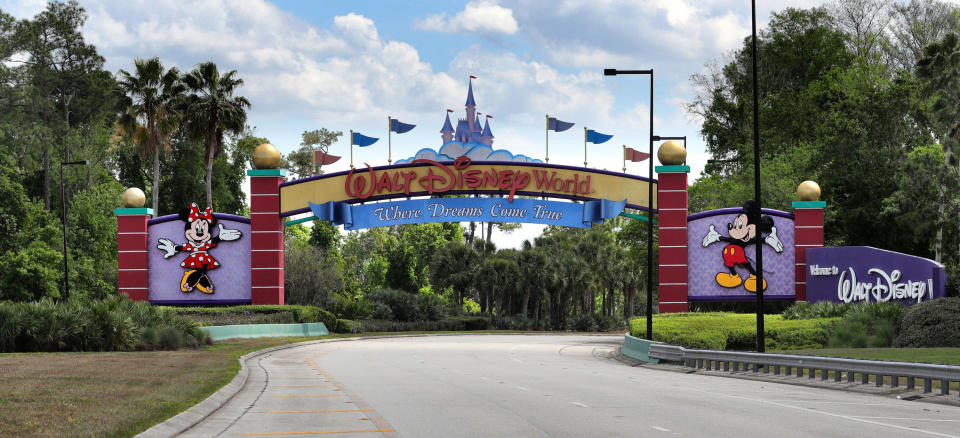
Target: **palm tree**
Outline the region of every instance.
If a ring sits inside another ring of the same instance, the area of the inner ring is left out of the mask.
[[[170,136],[176,130],[180,120],[180,116],[175,107],[184,90],[178,69],[174,68],[164,71],[164,67],[158,58],[142,59],[137,57],[134,61],[134,74],[120,69],[118,86],[123,95],[121,99],[122,111],[118,124],[123,137],[137,145],[139,154],[144,157],[153,157],[152,207],[158,216],[160,212],[158,201],[160,174],[160,152],[170,148]]]
[[[206,195],[207,205],[213,206],[212,197],[212,179],[213,161],[223,148],[224,133],[238,134],[242,132],[246,122],[247,115],[246,111],[252,105],[244,96],[233,96],[236,89],[243,85],[243,80],[237,77],[237,70],[231,70],[221,76],[215,63],[206,62],[200,64],[182,79],[191,94],[185,98],[184,111],[188,135],[196,141],[203,141],[205,148],[206,180]]]

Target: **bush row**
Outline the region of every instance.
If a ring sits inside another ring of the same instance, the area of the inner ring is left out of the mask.
[[[336,317],[331,313],[319,307],[304,305],[241,305],[243,306],[215,307],[167,307],[163,308],[183,316],[201,325],[209,325],[266,324],[295,323],[309,323],[322,322],[331,331],[336,325]]]
[[[40,301],[16,303],[6,302],[0,303],[0,352],[75,351],[118,351],[168,349],[199,346],[211,342],[206,333],[198,329],[195,323],[168,310],[118,297],[112,297],[101,300],[74,299],[64,302],[56,302],[46,299]]]
[[[755,324],[755,315],[718,312],[709,313],[680,313],[655,315],[653,325],[654,340],[690,348],[720,350],[751,350],[755,348],[756,337]],[[766,349],[795,349],[822,348],[828,341],[828,329],[840,318],[826,318],[799,320],[784,320],[781,315],[766,315],[764,322]],[[646,318],[641,317],[630,320],[630,332],[633,337],[646,337]]]
[[[362,322],[362,330],[365,332],[392,332],[415,331],[461,331],[486,330],[490,328],[491,324],[491,319],[487,317],[477,316],[457,316],[455,317],[450,317],[435,321],[414,321],[410,322],[383,320],[366,320]]]

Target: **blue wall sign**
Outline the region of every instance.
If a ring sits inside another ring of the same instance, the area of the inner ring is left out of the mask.
[[[526,199],[515,199],[511,202],[504,198],[433,198],[353,205],[340,202],[329,202],[321,204],[309,203],[310,209],[318,219],[330,221],[337,225],[344,225],[344,230],[349,230],[405,224],[441,222],[502,222],[531,223],[586,228],[616,216],[623,210],[626,201],[597,200],[580,203]]]
[[[864,246],[853,247],[810,248],[806,250],[806,270],[807,298],[809,302],[825,301],[844,302],[877,302],[896,301],[906,304],[927,301],[945,296],[946,276],[944,266],[930,259]]]

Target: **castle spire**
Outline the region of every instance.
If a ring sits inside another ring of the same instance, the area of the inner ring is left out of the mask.
[[[441,137],[444,144],[453,140],[454,134],[454,130],[450,121],[449,115],[452,111],[448,109],[446,115],[444,124],[441,131]]]
[[[472,87],[472,79],[477,78],[474,76],[470,76],[468,92],[467,100],[465,105],[470,106],[474,106],[476,105],[474,99]]]
[[[480,142],[489,146],[492,146],[494,136],[491,131],[489,121],[492,116],[488,115],[487,116],[483,130],[480,136]]]

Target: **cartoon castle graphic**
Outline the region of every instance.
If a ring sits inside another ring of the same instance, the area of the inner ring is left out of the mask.
[[[442,128],[441,133],[442,142],[445,144],[451,141],[455,141],[463,143],[477,143],[492,146],[494,137],[490,128],[489,117],[486,119],[482,129],[481,129],[472,88],[472,76],[469,82],[468,93],[465,106],[466,112],[466,117],[458,120],[456,130],[454,130],[449,117],[450,110],[447,112],[445,121]]]

